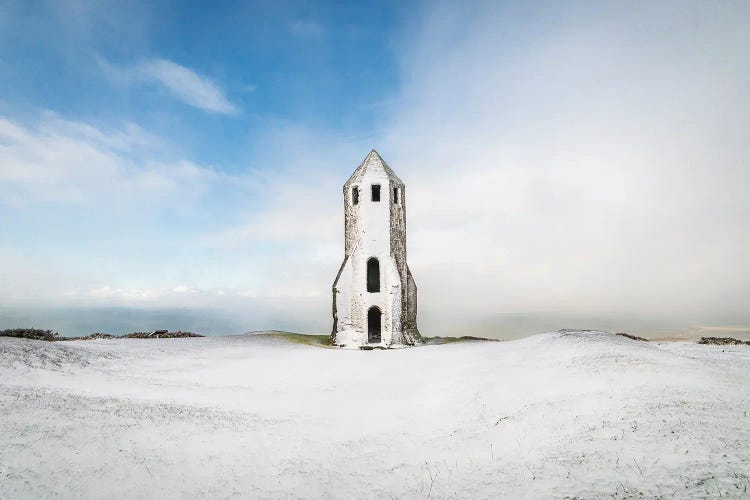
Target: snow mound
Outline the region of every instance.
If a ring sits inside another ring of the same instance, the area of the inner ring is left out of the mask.
[[[117,354],[113,352],[101,352],[93,354],[89,352],[83,352],[79,349],[57,342],[52,342],[3,337],[0,350],[0,366],[12,366],[20,368],[30,368],[57,371],[69,371],[76,368],[84,367],[102,360],[118,358]]]

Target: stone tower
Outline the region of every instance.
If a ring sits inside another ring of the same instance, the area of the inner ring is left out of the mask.
[[[372,150],[344,185],[345,235],[345,257],[333,285],[333,326],[331,340],[333,345],[355,347],[368,345],[386,347],[419,343],[422,339],[417,328],[417,288],[407,264],[406,253],[406,225],[405,186],[375,150]]]

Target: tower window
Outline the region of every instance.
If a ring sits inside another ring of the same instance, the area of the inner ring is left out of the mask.
[[[379,264],[379,260],[373,257],[367,261],[367,292],[380,292],[380,277]]]
[[[371,200],[374,202],[379,202],[380,200],[380,192],[381,186],[376,184],[375,184],[371,186]]]
[[[394,204],[399,204],[400,202],[400,191],[398,187],[394,187],[393,190],[393,194]]]
[[[354,186],[356,187],[352,187],[352,202],[355,206],[356,205],[359,203],[359,192],[358,187]]]

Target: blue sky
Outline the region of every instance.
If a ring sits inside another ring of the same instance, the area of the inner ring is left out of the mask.
[[[258,132],[275,123],[292,123],[331,129],[355,136],[371,136],[384,102],[399,87],[393,39],[399,36],[411,9],[393,1],[376,4],[361,2],[325,5],[301,2],[225,2],[210,6],[203,2],[102,2],[11,2],[4,7],[3,80],[5,108],[25,117],[39,108],[50,109],[68,118],[106,124],[130,121],[179,144],[192,159],[224,169],[242,168],[262,145],[257,143]],[[218,102],[197,102],[159,82],[157,60],[168,64],[164,72],[184,70],[196,76],[192,91],[198,93],[198,78],[214,88]]]
[[[212,333],[273,328],[325,333],[330,327],[330,286],[343,254],[340,186],[373,146],[408,185],[409,262],[420,289],[420,321],[427,334],[476,333],[517,336],[524,317],[547,318],[527,328],[607,326],[614,329],[713,326],[747,327],[750,290],[750,202],[744,190],[748,166],[750,10],[745,2],[608,2],[471,2],[79,2],[2,2],[0,12],[0,327],[28,323],[80,332],[99,320],[103,329],[148,328],[154,317],[169,317],[170,328],[201,328]],[[126,311],[143,322],[107,322]]]

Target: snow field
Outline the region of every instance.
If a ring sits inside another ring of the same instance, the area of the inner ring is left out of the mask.
[[[466,342],[387,351],[347,351],[302,345],[263,335],[181,339],[105,340],[53,343],[0,338],[0,498],[58,497],[123,498],[188,497],[476,498],[623,497],[644,495],[673,497],[747,496],[750,485],[750,350],[745,346],[707,346],[685,343],[645,343],[596,332],[555,332],[508,342]]]

